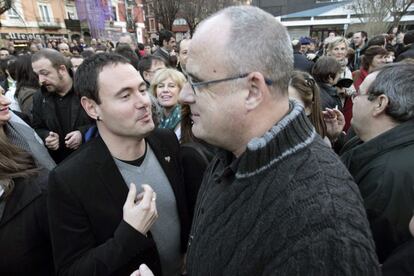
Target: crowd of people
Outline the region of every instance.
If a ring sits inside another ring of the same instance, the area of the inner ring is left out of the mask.
[[[414,31],[373,36],[361,31],[343,37],[332,33],[320,45],[309,38],[291,39],[286,29],[273,16],[255,7],[238,6],[223,9],[200,23],[192,38],[176,42],[173,32],[160,30],[158,47],[136,43],[131,35],[124,33],[116,44],[93,38],[87,45],[84,41],[33,42],[27,52],[16,54],[5,48],[0,49],[0,208],[0,275],[136,275],[414,275],[414,173],[414,35]]]

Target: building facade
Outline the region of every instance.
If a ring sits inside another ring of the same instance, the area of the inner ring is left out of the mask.
[[[44,41],[47,39],[59,39],[64,37],[69,38],[75,37],[80,35],[80,26],[76,10],[75,2],[70,0],[18,0],[14,0],[12,8],[0,16],[0,37],[4,40],[9,40],[14,42],[17,47],[27,46],[30,41],[36,38],[40,38]]]
[[[302,36],[309,36],[322,40],[327,37],[330,32],[334,32],[338,35],[344,35],[350,32],[355,32],[361,30],[367,30],[365,25],[361,22],[360,15],[355,13],[354,9],[351,6],[352,1],[337,1],[337,3],[332,3],[322,7],[305,10],[277,17],[278,20],[287,27],[292,39],[301,37]],[[411,6],[399,24],[400,28],[407,30],[414,28],[414,5]],[[393,19],[390,15],[385,20],[391,23]],[[368,34],[372,36],[376,34]]]

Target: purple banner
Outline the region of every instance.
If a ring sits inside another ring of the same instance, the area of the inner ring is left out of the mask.
[[[76,0],[75,2],[79,19],[82,21],[87,20],[90,31],[93,38],[98,38],[102,37],[105,27],[105,21],[110,19],[111,15],[111,0]]]

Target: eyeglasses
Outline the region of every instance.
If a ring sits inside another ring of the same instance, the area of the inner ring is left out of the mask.
[[[241,74],[237,76],[220,79],[212,80],[209,81],[195,82],[192,81],[190,76],[187,74],[188,83],[189,83],[193,91],[194,95],[198,94],[197,93],[197,91],[195,91],[201,87],[205,86],[222,82],[230,81],[240,79],[247,77],[250,73],[244,73],[246,74]],[[267,78],[264,78],[266,85],[270,86],[271,85],[273,84],[273,81]]]
[[[358,90],[357,92],[351,95],[351,99],[354,100],[356,97],[361,96],[361,97],[364,96],[369,96],[369,94],[361,94]]]

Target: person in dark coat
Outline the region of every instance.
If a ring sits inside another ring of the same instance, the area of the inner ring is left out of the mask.
[[[410,222],[409,228],[411,233],[412,237],[409,241],[405,243],[396,249],[388,259],[383,263],[382,268],[383,276],[410,276],[414,275],[414,216]]]
[[[78,148],[84,142],[84,135],[91,125],[91,121],[84,111],[81,107],[78,95],[73,88],[72,72],[70,69],[69,61],[60,53],[52,49],[43,49],[32,56],[32,64],[33,70],[38,76],[42,86],[40,91],[33,96],[33,117],[32,126],[44,142],[55,162],[59,163]]]
[[[412,216],[412,210],[414,210],[414,192],[413,188],[414,176],[412,164],[414,164],[414,116],[413,109],[414,97],[411,92],[414,88],[414,64],[395,64],[385,66],[384,68],[367,76],[360,88],[360,93],[354,98],[352,126],[357,135],[348,142],[356,145],[342,154],[341,159],[349,170],[359,187],[369,219],[380,263],[385,261],[396,248],[411,239],[407,226]],[[364,143],[359,143],[355,141],[360,140]]]
[[[295,40],[292,42],[292,46],[294,51],[293,55],[294,57],[294,68],[297,70],[303,71],[308,73],[311,74],[314,63],[313,61],[308,60],[306,56],[300,52],[301,46],[301,44],[299,40]]]
[[[155,52],[152,54],[161,58],[166,62],[167,66],[171,66],[172,65],[171,58],[171,53],[176,45],[176,41],[174,35],[175,34],[170,31],[166,30],[161,30],[159,33],[159,46]]]
[[[414,30],[407,32],[404,36],[404,37],[403,41],[405,46],[404,50],[398,54],[396,61],[398,62],[403,60],[407,58],[414,58]]]
[[[215,148],[207,143],[194,137],[191,129],[193,122],[191,118],[191,111],[188,105],[182,105],[181,114],[181,121],[180,156],[183,172],[184,183],[186,191],[189,215],[192,220],[194,214],[194,210],[199,191],[206,168],[213,158],[215,154]]]
[[[151,105],[145,82],[126,58],[116,54],[98,54],[83,62],[78,69],[75,79],[75,89],[80,92],[82,105],[90,117],[96,120],[99,136],[91,140],[51,172],[49,180],[48,204],[53,251],[57,273],[61,275],[129,275],[143,263],[149,266],[155,275],[180,275],[189,232],[189,220],[179,158],[179,144],[174,132],[164,129],[154,129],[151,113]],[[145,195],[138,195],[141,190],[142,185]]]
[[[334,109],[336,108],[342,111],[342,104],[341,99],[338,94],[335,85],[338,81],[340,77],[340,74],[342,69],[340,63],[331,57],[320,57],[314,66],[312,72],[312,74],[318,85],[320,90],[321,104],[322,110],[325,110],[327,108]]]
[[[15,97],[19,104],[22,113],[29,116],[31,122],[32,120],[33,98],[34,95],[40,88],[38,79],[36,75],[33,71],[31,63],[31,55],[23,55],[18,57],[15,63],[16,69],[16,88]]]
[[[0,217],[0,275],[16,276],[25,275],[36,275],[41,276],[54,275],[52,252],[50,240],[46,201],[46,192],[48,172],[54,161],[46,160],[39,149],[44,146],[34,141],[33,132],[30,138],[30,132],[26,132],[24,123],[13,117],[12,113],[8,108],[10,101],[1,93],[0,98]],[[21,135],[23,131],[26,136]],[[32,149],[35,154],[31,153]]]

